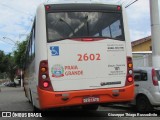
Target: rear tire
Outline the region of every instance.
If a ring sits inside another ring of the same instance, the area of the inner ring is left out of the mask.
[[[42,111],[33,105],[33,112],[40,112]]]
[[[98,109],[98,105],[86,105],[82,106],[82,109],[85,110],[92,110],[96,111]]]
[[[30,103],[32,104],[33,112],[41,112],[40,109],[39,109],[35,106],[34,105],[32,97],[31,90],[30,91],[30,99],[31,99]]]
[[[153,108],[150,102],[146,96],[138,96],[140,97],[136,98],[136,107],[137,111],[142,112],[149,112],[153,110]]]

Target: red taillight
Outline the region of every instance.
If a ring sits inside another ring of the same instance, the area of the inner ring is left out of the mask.
[[[94,41],[94,39],[92,38],[82,38],[82,41]]]
[[[117,6],[117,10],[120,11],[121,10],[121,6]]]
[[[133,67],[132,58],[131,57],[127,57],[127,69],[126,82],[126,86],[129,85],[133,84],[134,83],[133,74]]]
[[[152,81],[154,86],[159,86],[159,85],[156,73],[155,69],[152,69]]]
[[[46,11],[50,10],[50,6],[48,5],[46,6],[45,7]]]
[[[129,76],[127,80],[129,81],[127,82],[133,82],[133,77],[131,76]]]
[[[46,88],[50,85],[49,84],[46,80],[44,83],[43,81],[43,87]]]
[[[103,40],[108,38],[72,38],[71,40],[83,42],[90,42]]]
[[[53,91],[53,90],[49,76],[48,65],[48,61],[46,60],[44,60],[40,62],[39,69],[39,83],[38,84],[40,88],[44,90]]]

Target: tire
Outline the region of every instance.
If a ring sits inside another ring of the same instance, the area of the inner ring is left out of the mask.
[[[33,112],[40,112],[42,111],[33,105]]]
[[[28,97],[30,96],[30,99],[28,98],[30,104],[31,103],[33,106],[32,97],[31,90],[29,90],[29,94]]]
[[[30,103],[31,103],[33,108],[33,112],[40,112],[40,108],[39,110],[38,108],[34,106],[32,97],[31,90],[30,91],[30,96],[31,100]]]
[[[149,112],[153,110],[153,108],[150,102],[147,97],[143,96],[140,96],[136,98],[136,110],[139,112]]]
[[[96,111],[98,109],[98,105],[86,105],[82,106],[82,109],[85,110],[92,110]]]

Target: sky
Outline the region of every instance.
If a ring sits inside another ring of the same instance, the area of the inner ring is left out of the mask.
[[[16,49],[16,42],[19,41],[23,41],[30,32],[33,21],[36,11],[37,6],[42,3],[45,2],[69,1],[71,0],[0,0],[0,16],[1,14],[0,23],[0,50],[3,50],[6,54],[11,52]],[[134,41],[151,35],[150,18],[149,0],[138,0],[138,1],[126,8],[130,33],[131,41]],[[136,0],[93,0],[91,1],[97,2],[101,1],[102,2],[109,2],[122,4],[125,6],[129,4],[131,2]],[[78,0],[82,2],[88,1],[86,0]]]

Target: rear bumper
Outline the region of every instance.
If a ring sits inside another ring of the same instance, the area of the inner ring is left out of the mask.
[[[111,102],[123,102],[132,101],[134,98],[134,85],[130,85],[123,88],[102,89],[90,90],[75,91],[57,92],[46,91],[41,89],[38,86],[38,96],[40,107],[40,109],[44,109],[60,107],[69,106],[80,105],[84,105],[83,100],[84,97],[89,96],[98,96],[100,99],[101,100],[97,103],[96,104]],[[64,95],[69,95],[67,100],[63,100]]]

